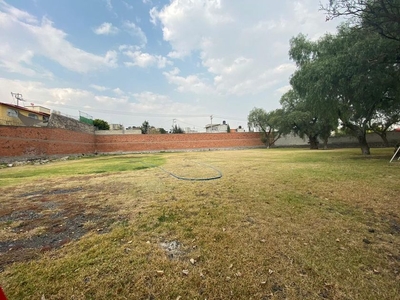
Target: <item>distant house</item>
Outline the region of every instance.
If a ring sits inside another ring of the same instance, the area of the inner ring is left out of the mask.
[[[0,102],[0,125],[23,126],[46,126],[49,120],[50,114],[50,109],[40,106],[34,106],[24,107],[12,104]]]
[[[224,120],[222,124],[208,124],[205,126],[207,134],[208,133],[227,133],[229,125],[225,123],[227,122],[225,121]]]
[[[122,130],[124,129],[123,125],[119,124],[109,124],[110,128],[109,130]]]
[[[141,128],[137,127],[128,127],[125,131],[124,130],[125,134],[142,134]]]

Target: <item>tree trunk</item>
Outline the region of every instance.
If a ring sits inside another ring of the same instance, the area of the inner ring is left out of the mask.
[[[328,138],[324,138],[323,141],[324,145],[323,149],[326,150],[328,149]]]
[[[366,135],[365,134],[363,135],[358,135],[357,138],[359,142],[361,149],[363,155],[370,155],[370,148],[368,144],[366,139]]]
[[[317,136],[309,136],[310,149],[318,149],[318,140]]]
[[[386,135],[386,132],[379,132],[381,133],[376,132],[381,138],[385,147],[390,147],[389,142]]]

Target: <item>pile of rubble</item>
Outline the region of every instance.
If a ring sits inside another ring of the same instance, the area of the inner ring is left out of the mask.
[[[66,157],[56,158],[48,158],[44,159],[44,158],[35,159],[31,159],[16,161],[2,164],[1,166],[0,164],[0,168],[10,167],[14,167],[26,165],[41,165],[49,163],[55,161],[65,161],[71,158],[69,157],[71,156],[64,156]]]

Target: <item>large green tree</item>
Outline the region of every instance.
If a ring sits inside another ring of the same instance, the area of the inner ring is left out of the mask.
[[[285,134],[292,133],[302,138],[308,138],[310,149],[319,149],[319,139],[322,139],[324,143],[324,149],[327,149],[327,143],[332,131],[337,127],[337,117],[334,115],[326,112],[322,113],[312,108],[311,103],[302,98],[294,90],[290,90],[282,96],[280,101],[283,111],[281,122],[281,132]]]
[[[400,0],[329,0],[321,8],[328,13],[327,19],[345,16],[346,17],[350,17],[352,23],[365,29],[374,31],[384,37],[390,39],[400,42]]]
[[[337,35],[326,35],[317,42],[308,40],[303,34],[291,39],[290,57],[296,62],[298,68],[291,79],[291,84],[298,94],[309,102],[315,111],[322,113],[334,112],[340,120],[343,127],[357,137],[363,154],[370,154],[370,149],[366,139],[366,133],[369,128],[369,123],[380,109],[390,107],[394,103],[398,103],[398,94],[399,78],[396,64],[385,63],[376,60],[383,52],[394,53],[397,48],[396,43],[389,39],[384,39],[379,34],[344,25],[340,27]]]

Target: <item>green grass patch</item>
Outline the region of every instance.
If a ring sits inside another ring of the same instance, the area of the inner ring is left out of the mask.
[[[14,167],[0,170],[0,186],[4,186],[10,184],[17,184],[22,182],[28,178],[41,178],[61,176],[96,174],[122,172],[140,170],[162,165],[164,162],[164,158],[160,155],[149,156],[139,155],[124,155],[122,156],[102,156],[96,157],[92,156],[73,160],[61,161],[54,162],[42,165],[28,165],[21,167]]]

